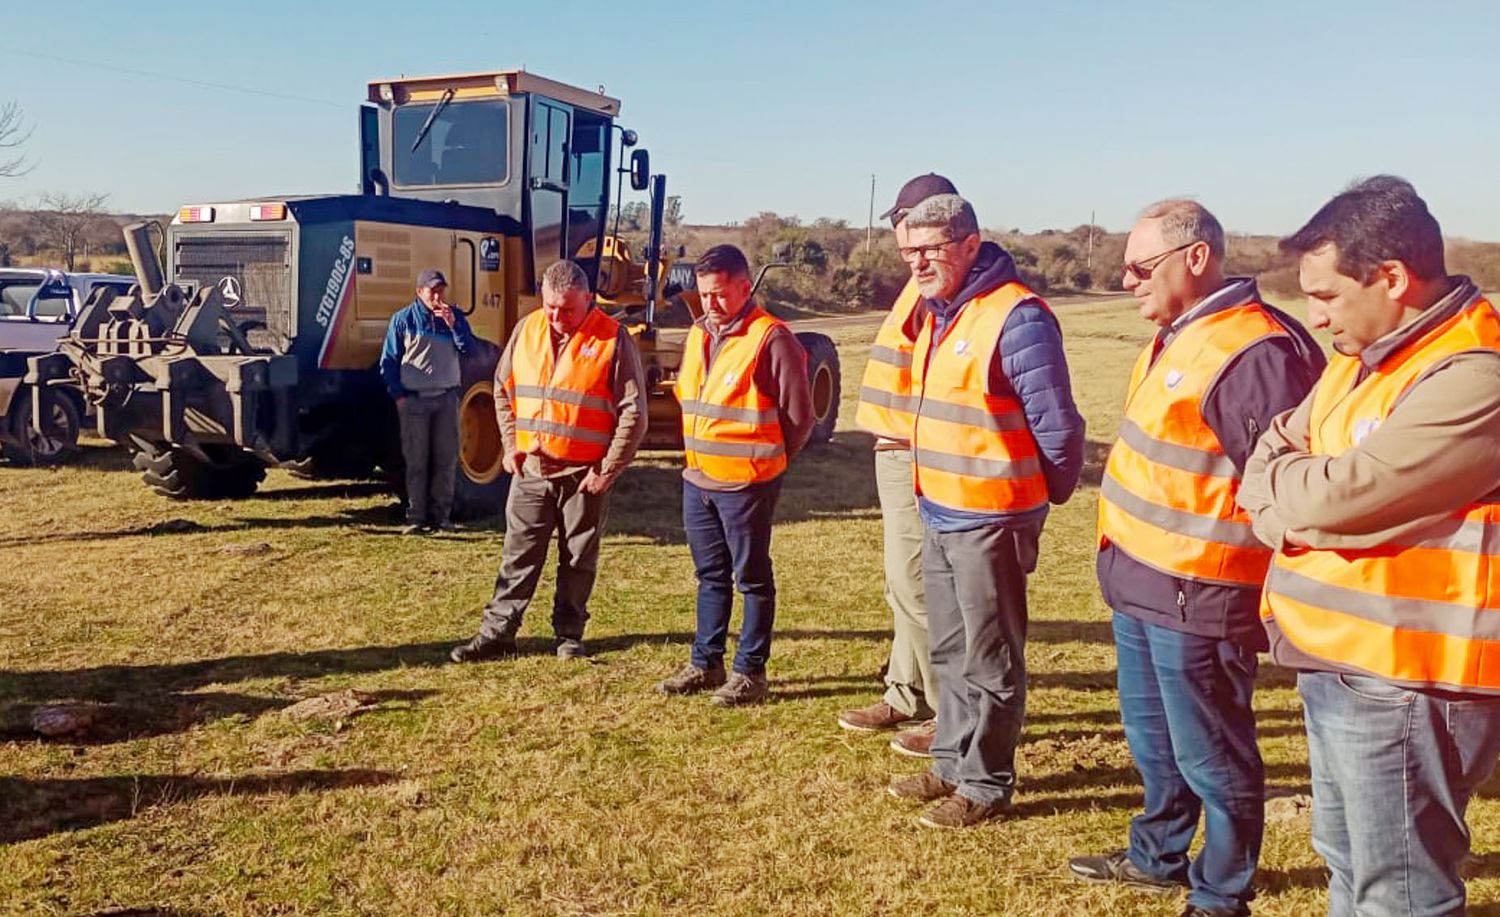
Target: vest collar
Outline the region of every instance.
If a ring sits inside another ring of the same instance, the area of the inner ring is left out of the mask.
[[[1467,276],[1458,275],[1451,278],[1454,282],[1454,287],[1450,292],[1405,325],[1396,329],[1369,345],[1360,352],[1359,359],[1366,369],[1372,370],[1378,367],[1388,358],[1411,342],[1423,336],[1473,304],[1480,296],[1480,291]]]
[[[1231,277],[1219,288],[1186,311],[1165,328],[1161,329],[1157,336],[1161,347],[1165,347],[1177,335],[1192,322],[1229,309],[1260,301],[1260,295],[1254,279],[1249,277]]]
[[[749,317],[759,305],[751,298],[740,311],[726,326],[718,327],[708,321],[706,314],[695,321],[710,338],[716,341],[741,332],[744,328]]]

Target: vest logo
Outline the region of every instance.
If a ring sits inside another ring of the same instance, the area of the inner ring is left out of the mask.
[[[597,355],[598,351],[598,345],[593,343],[585,344],[580,346],[580,356],[587,357],[593,357]]]
[[[1173,369],[1167,373],[1164,381],[1167,389],[1174,390],[1178,387],[1185,378],[1185,374],[1179,370]]]
[[[1377,429],[1381,422],[1380,418],[1368,418],[1358,422],[1355,426],[1352,433],[1352,438],[1355,445],[1360,445],[1372,433]]]
[[[736,381],[738,377],[734,371],[730,371],[725,374],[723,381],[725,386],[733,385]]]
[[[971,347],[969,341],[965,339],[960,339],[955,342],[953,350],[956,356],[967,356],[971,354]]]

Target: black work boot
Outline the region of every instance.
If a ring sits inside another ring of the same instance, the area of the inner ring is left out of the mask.
[[[464,644],[451,648],[448,659],[456,663],[480,662],[518,654],[514,636],[490,637],[479,635]]]
[[[1104,856],[1093,856],[1075,857],[1068,862],[1068,869],[1073,876],[1085,881],[1097,883],[1117,883],[1153,893],[1171,893],[1190,886],[1186,878],[1164,879],[1154,877],[1137,868],[1129,859],[1126,850],[1119,850]]]

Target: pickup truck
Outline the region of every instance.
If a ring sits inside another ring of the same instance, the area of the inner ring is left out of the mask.
[[[76,449],[79,431],[88,408],[79,390],[65,389],[67,397],[56,399],[51,433],[45,435],[34,431],[31,417],[33,398],[23,381],[29,357],[56,350],[58,340],[67,334],[84,302],[100,285],[114,288],[117,293],[127,292],[137,279],[126,275],[91,273],[71,273],[45,268],[0,268],[0,451],[13,462],[32,465],[53,465],[65,461]]]

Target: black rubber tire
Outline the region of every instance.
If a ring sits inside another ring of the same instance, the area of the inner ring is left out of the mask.
[[[80,407],[70,395],[58,391],[55,401],[54,425],[59,426],[58,435],[45,438],[32,429],[33,399],[31,386],[21,386],[15,393],[8,419],[10,436],[2,438],[4,454],[18,464],[41,467],[57,466],[76,455],[81,423]]]
[[[816,421],[808,441],[810,445],[826,443],[832,440],[838,418],[841,396],[841,376],[839,356],[836,347],[830,338],[823,334],[815,332],[799,332],[796,336],[808,354],[808,372],[812,393]]]
[[[483,340],[476,340],[471,352],[463,358],[459,396],[460,431],[459,464],[455,482],[453,513],[457,519],[478,520],[503,516],[511,478],[500,466],[499,432],[493,409],[493,378],[500,354],[499,348]]]
[[[265,476],[266,468],[260,460],[238,448],[213,446],[203,448],[211,461],[206,462],[185,448],[145,444],[135,439],[132,460],[134,468],[141,473],[144,483],[159,495],[175,499],[195,500],[244,498],[254,493]]]

